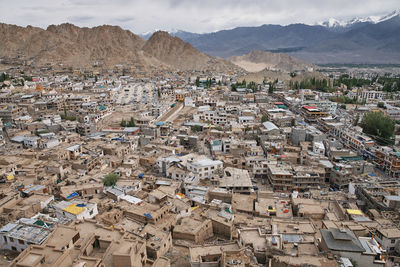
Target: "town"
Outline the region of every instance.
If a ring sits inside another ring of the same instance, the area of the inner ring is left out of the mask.
[[[128,68],[118,65],[112,70],[97,68],[90,70],[46,66],[39,69],[18,65],[5,69],[0,76],[0,116],[2,128],[0,154],[0,225],[1,265],[20,266],[325,266],[397,266],[400,262],[400,151],[397,147],[400,141],[400,96],[395,87],[400,85],[398,73],[381,74],[363,69],[353,70],[324,69],[324,80],[309,79],[298,82],[267,78],[260,82],[246,80],[246,73],[196,72],[155,72],[147,74],[137,68]],[[293,71],[292,77],[304,75]]]

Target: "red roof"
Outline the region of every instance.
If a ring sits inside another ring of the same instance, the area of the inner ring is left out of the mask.
[[[308,109],[306,110],[313,109],[319,109],[317,107],[313,106],[303,106],[303,108]]]
[[[284,105],[284,103],[282,102],[275,102],[274,105]]]

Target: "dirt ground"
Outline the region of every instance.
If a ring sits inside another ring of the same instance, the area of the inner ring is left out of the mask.
[[[117,107],[115,111],[110,115],[102,119],[99,123],[99,128],[106,127],[106,126],[111,127],[119,127],[122,119],[128,120],[129,122],[130,117],[135,117],[134,112],[132,106],[125,106],[121,107]]]
[[[165,256],[170,259],[171,267],[190,267],[189,256],[189,249],[185,247],[179,246],[174,246],[171,252],[167,253]]]
[[[0,266],[8,266],[11,262],[14,259],[20,254],[18,253],[13,251],[5,250],[0,250]]]
[[[184,107],[173,119],[173,125],[176,127],[178,127],[184,124],[184,122],[191,119],[193,114],[198,111],[197,110],[197,109],[190,107]]]

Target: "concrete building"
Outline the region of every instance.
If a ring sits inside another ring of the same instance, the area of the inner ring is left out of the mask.
[[[360,266],[383,267],[386,262],[382,258],[383,251],[378,248],[378,243],[374,239],[366,237],[361,237],[357,238],[353,232],[348,229],[343,229],[334,228],[330,229],[321,229],[320,231],[322,236],[320,245],[323,251],[328,251],[342,257],[346,257],[353,260]]]
[[[54,205],[56,209],[57,217],[61,218],[65,217],[72,220],[77,220],[90,219],[94,217],[98,214],[97,204],[81,200],[75,199],[71,201],[63,201],[59,202]]]

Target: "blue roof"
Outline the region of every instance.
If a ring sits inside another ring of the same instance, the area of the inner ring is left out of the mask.
[[[160,126],[164,125],[164,122],[159,122],[155,123],[156,126]]]
[[[153,218],[152,217],[150,213],[144,213],[144,216],[149,218]]]
[[[66,197],[68,199],[79,196],[80,195],[76,192],[73,192],[73,193]]]

